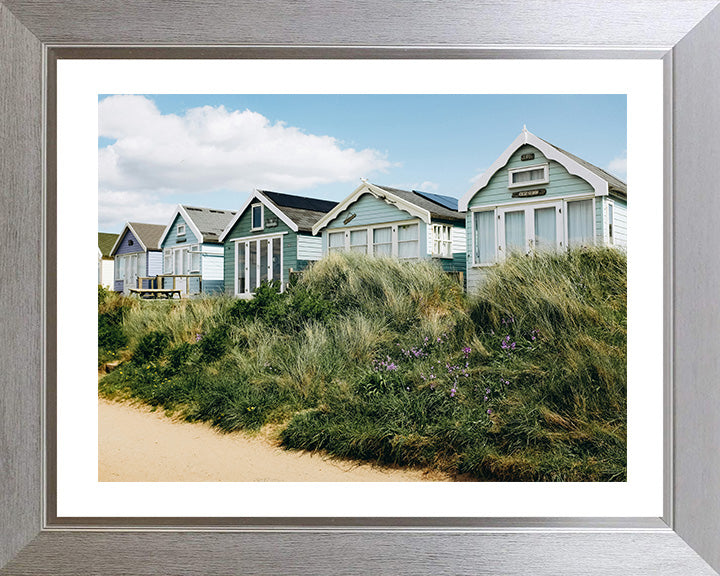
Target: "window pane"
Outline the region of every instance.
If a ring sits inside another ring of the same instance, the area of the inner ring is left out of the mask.
[[[343,250],[344,248],[344,240],[345,236],[344,232],[337,232],[328,234],[329,249],[330,251]]]
[[[252,208],[252,228],[262,228],[262,207],[263,206],[259,205]]]
[[[525,214],[523,210],[518,211],[505,212],[505,239],[506,253],[509,254],[512,252],[525,252]]]
[[[570,202],[567,204],[568,218],[568,246],[574,246],[593,244],[593,200],[587,200]]]
[[[238,286],[238,293],[245,293],[246,289],[246,275],[245,271],[246,257],[246,243],[240,242],[237,247],[237,258]]]
[[[392,255],[392,230],[390,226],[385,228],[377,228],[373,230],[373,253],[376,255]]]
[[[538,250],[555,249],[557,243],[556,238],[557,224],[556,207],[550,207],[548,208],[536,209],[534,212],[535,236],[535,248]]]
[[[494,211],[483,211],[481,212],[476,212],[474,216],[475,220],[475,237],[474,241],[475,245],[475,263],[479,264],[490,263],[495,260],[495,242]]]
[[[614,235],[613,237],[614,219],[614,208],[613,204],[608,204],[608,227],[610,243],[613,243]]]
[[[259,256],[260,260],[260,275],[259,279],[260,283],[269,280],[269,268],[268,270],[269,262],[269,248],[271,244],[271,240],[261,240],[260,243],[260,252]]]
[[[278,284],[282,283],[281,266],[281,238],[273,238],[272,243],[272,279],[278,283]]]
[[[419,226],[415,224],[398,226],[398,258],[417,258],[419,255]]]
[[[350,247],[351,251],[359,252],[363,253],[367,253],[367,230],[355,230],[350,232]]]
[[[250,241],[249,244],[249,291],[254,291],[257,286],[257,264],[258,260],[257,257],[257,241]]]
[[[512,183],[519,183],[536,181],[540,181],[544,179],[545,173],[544,168],[539,168],[520,172],[516,172],[512,174]]]

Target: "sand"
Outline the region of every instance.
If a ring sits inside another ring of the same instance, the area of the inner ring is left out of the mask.
[[[434,472],[390,468],[333,459],[320,454],[285,450],[279,447],[268,430],[255,435],[244,433],[222,434],[206,424],[182,422],[165,416],[162,411],[152,412],[147,408],[99,399],[99,481],[162,481],[241,482],[247,481],[330,482],[344,481],[349,482],[452,481],[448,476]]]

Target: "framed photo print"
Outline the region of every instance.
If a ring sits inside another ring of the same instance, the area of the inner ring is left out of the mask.
[[[713,1],[591,5],[581,1],[542,9],[519,3],[371,6],[312,3],[302,12],[289,5],[223,1],[191,4],[72,2],[47,5],[7,0],[0,2],[3,152],[0,176],[5,203],[3,363],[0,572],[9,574],[426,573],[545,574],[715,574],[720,567],[720,467],[717,430],[715,269],[707,246],[714,233],[713,169],[717,156],[720,12]],[[550,30],[532,25],[542,13],[543,21],[576,22]]]

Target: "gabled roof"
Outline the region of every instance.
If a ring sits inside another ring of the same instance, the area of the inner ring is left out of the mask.
[[[236,213],[236,211],[199,207],[184,205],[178,205],[163,233],[159,243],[161,247],[177,217],[180,214],[186,223],[191,228],[199,243],[219,243],[221,234]]]
[[[506,165],[512,155],[517,149],[526,144],[532,145],[539,150],[550,160],[554,160],[563,166],[569,173],[580,177],[587,181],[593,188],[596,196],[608,195],[611,190],[626,196],[627,190],[627,185],[616,177],[584,160],[557,147],[531,133],[524,128],[522,132],[482,176],[479,182],[472,187],[460,200],[459,210],[463,212],[467,211],[470,200],[486,186],[494,174]]]
[[[618,192],[625,196],[627,192],[627,184],[623,181],[606,171],[550,143],[544,140],[543,141],[557,150],[573,159],[608,182],[611,191]]]
[[[165,230],[165,225],[132,222],[128,222],[122,231],[118,236],[110,255],[114,255],[122,240],[128,230],[132,233],[141,245],[144,251],[155,250],[160,250],[159,241]]]
[[[291,195],[272,191],[260,190],[255,190],[226,227],[220,237],[220,241],[224,240],[240,218],[251,204],[260,202],[285,223],[291,230],[309,232],[317,221],[337,205],[337,202],[313,198]]]
[[[106,233],[98,232],[98,247],[102,257],[105,258],[110,258],[112,250],[117,240],[119,235],[114,233]]]
[[[464,217],[457,211],[446,207],[453,200],[451,197],[435,195],[436,199],[432,200],[430,196],[417,191],[409,191],[386,186],[376,185],[363,180],[361,185],[356,188],[353,192],[319,220],[313,227],[312,232],[316,234],[364,194],[370,194],[419,218],[429,224],[432,219],[440,219],[464,221]]]

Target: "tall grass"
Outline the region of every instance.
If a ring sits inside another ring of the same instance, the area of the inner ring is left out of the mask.
[[[513,258],[493,269],[478,291],[466,297],[459,285],[432,262],[413,263],[349,254],[332,254],[311,266],[288,292],[280,295],[272,286],[263,286],[252,301],[212,298],[174,302],[132,302],[122,313],[122,331],[134,358],[101,380],[101,394],[130,397],[180,413],[190,420],[208,420],[223,430],[256,429],[271,421],[280,424],[280,439],[287,448],[324,451],[338,456],[412,466],[433,467],[483,480],[625,480],[626,473],[626,258],[623,252],[600,248]]]

